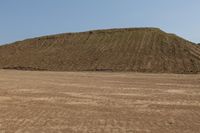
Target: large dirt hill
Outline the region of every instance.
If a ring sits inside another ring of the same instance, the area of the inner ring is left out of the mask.
[[[40,70],[65,71],[125,71],[148,72],[171,73],[196,73],[200,72],[200,47],[193,43],[183,39],[173,34],[169,34],[157,28],[133,28],[129,29],[122,29],[100,30],[77,33],[69,33],[35,38],[17,42],[7,45],[0,46],[0,69]]]

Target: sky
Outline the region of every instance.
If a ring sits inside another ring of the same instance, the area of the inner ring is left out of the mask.
[[[0,0],[0,44],[5,44],[25,39],[30,38],[46,35],[62,33],[69,32],[78,32],[99,29],[121,28],[146,27],[157,27],[165,31],[170,33],[174,33],[186,39],[196,43],[200,43],[200,0]]]

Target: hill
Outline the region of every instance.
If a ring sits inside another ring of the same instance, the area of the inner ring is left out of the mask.
[[[120,29],[100,30],[77,33],[69,33],[47,36],[24,40],[25,41],[19,41],[11,44],[0,46],[0,68],[3,69],[36,70],[63,71],[123,71],[146,72],[171,73],[196,73],[200,72],[200,47],[197,45],[173,34],[169,34],[157,28],[131,28],[129,29]]]

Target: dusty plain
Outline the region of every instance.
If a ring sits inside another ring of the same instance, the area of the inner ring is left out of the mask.
[[[4,70],[0,70],[0,133],[200,133],[200,74],[193,75],[173,74],[148,74],[123,72],[119,73],[103,72],[42,72],[26,71]]]

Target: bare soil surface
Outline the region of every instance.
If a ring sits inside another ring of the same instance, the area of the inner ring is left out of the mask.
[[[126,29],[119,29],[101,30],[77,33],[68,33],[41,37],[23,40],[7,45],[0,46],[0,69],[22,70],[37,71],[35,70],[62,71],[105,71],[124,72],[129,71],[133,72],[164,73],[195,74],[200,72],[200,47],[194,43],[188,41],[176,35],[167,33],[157,28],[130,28]]]
[[[132,73],[120,72],[122,73],[100,72],[37,72],[6,70],[0,70],[0,133],[200,133],[200,75],[153,74]]]

